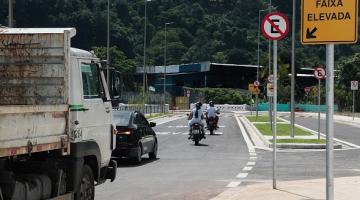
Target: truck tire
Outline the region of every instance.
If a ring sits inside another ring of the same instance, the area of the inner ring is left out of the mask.
[[[92,171],[89,165],[84,165],[82,169],[82,173],[80,181],[80,185],[78,191],[75,192],[74,199],[77,200],[94,200],[95,193],[94,182],[94,176]]]

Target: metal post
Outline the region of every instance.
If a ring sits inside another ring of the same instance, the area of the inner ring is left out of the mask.
[[[295,97],[294,99],[295,93],[295,36],[296,32],[295,31],[296,10],[295,3],[296,5],[295,0],[293,0],[293,4],[292,23],[292,46],[291,65],[291,106],[291,137],[294,138],[295,134]]]
[[[10,28],[13,27],[13,4],[12,0],[9,0],[8,3],[9,4],[8,7],[9,10],[8,13],[9,11],[8,15],[9,13],[8,20],[8,25]]]
[[[353,104],[352,108],[353,116],[353,121],[355,117],[355,90],[352,91],[353,95]]]
[[[147,91],[146,86],[146,69],[147,71],[146,66],[146,41],[147,25],[146,26],[147,18],[147,1],[149,0],[143,0],[145,1],[145,5],[144,7],[145,11],[144,24],[144,50],[143,55],[144,53],[143,58],[143,96],[145,99],[145,92]]]
[[[327,145],[326,154],[326,200],[334,200],[334,193],[333,170],[333,144],[334,126],[333,122],[334,106],[334,53],[334,44],[326,44],[326,75],[327,73],[326,82],[326,94],[327,114],[326,119],[327,117],[326,124],[326,147]]]
[[[271,68],[271,40],[268,40],[268,61],[269,77],[272,73]],[[272,131],[273,129],[273,125],[272,127],[273,122],[272,111],[272,102],[273,98],[271,96],[267,98],[269,98],[269,111],[270,125]],[[272,10],[272,4],[271,0],[269,0],[269,14]]]
[[[277,89],[277,40],[274,40],[273,43],[273,63],[274,81],[273,79],[274,84],[274,88],[273,105],[274,114],[273,125],[273,189],[276,189],[276,158],[277,132]]]
[[[321,93],[321,80],[319,77],[318,82],[318,140],[320,140],[320,113],[321,111],[320,112],[321,100],[321,95],[320,97]]]
[[[259,81],[259,75],[260,59],[260,25],[261,27],[260,20],[260,15],[262,11],[265,11],[263,10],[259,10],[258,13],[258,35],[257,42],[258,44],[257,49],[258,47],[257,52],[257,75],[256,80]],[[258,117],[258,94],[256,94],[256,120]]]
[[[107,64],[106,62],[107,68],[107,84],[109,89],[110,87],[110,57],[109,53],[110,43],[110,21],[109,23],[110,19],[110,5],[109,0],[107,0]]]
[[[164,74],[163,79],[164,77],[163,84],[163,102],[165,108],[166,100],[166,63],[167,47],[167,24],[169,23],[165,23],[165,37],[164,52]]]

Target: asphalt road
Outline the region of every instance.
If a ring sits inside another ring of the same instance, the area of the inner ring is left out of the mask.
[[[271,188],[272,174],[272,152],[259,149],[250,154],[236,120],[232,114],[223,114],[220,119],[220,128],[214,136],[207,135],[207,139],[201,141],[201,146],[195,146],[193,142],[187,139],[188,128],[187,122],[184,118],[158,125],[154,130],[158,133],[159,146],[158,159],[154,161],[145,158],[141,165],[134,165],[126,159],[118,159],[118,176],[114,183],[107,182],[96,187],[96,199],[111,199],[140,200],[144,199],[153,200],[206,200],[216,196],[231,187],[240,187],[244,185],[262,182],[268,182]],[[282,150],[277,153],[277,181],[313,179],[326,178],[326,152],[322,150]],[[334,177],[360,176],[360,149],[351,149],[349,150],[337,150],[334,154]],[[335,137],[360,146],[360,138],[358,127],[335,123]],[[317,120],[310,118],[297,118],[296,123],[317,131]],[[325,128],[324,121],[321,128]]]
[[[315,150],[311,151],[307,150],[289,150],[285,151],[278,151],[277,158],[277,178],[279,181],[286,180],[298,180],[322,178],[326,178],[326,152],[323,150]],[[353,149],[349,150],[336,150],[334,153],[334,177],[360,176],[360,149]],[[257,164],[249,175],[246,180],[243,181],[243,184],[251,184],[259,182],[268,182],[272,181],[272,152],[267,151],[257,150]],[[335,123],[334,126],[335,137],[341,140],[355,144],[360,146],[360,134],[358,127],[339,123]],[[318,123],[317,119],[309,118],[297,117],[295,121],[298,124],[311,129],[317,131]],[[321,119],[321,132],[325,134],[325,121]],[[285,119],[290,120],[286,116]]]
[[[117,159],[119,165],[117,178],[113,183],[107,182],[96,187],[96,199],[111,199],[140,200],[144,199],[151,200],[182,200],[186,199],[203,200],[212,198],[223,192],[232,181],[237,180],[236,177],[242,170],[249,160],[249,153],[245,142],[233,114],[223,114],[220,119],[220,128],[214,136],[207,135],[206,140],[200,140],[201,146],[195,146],[193,142],[187,139],[188,128],[186,119],[184,118],[159,125],[153,129],[158,133],[159,148],[158,153],[158,159],[154,161],[148,160],[146,155],[142,165],[133,165],[126,159]]]

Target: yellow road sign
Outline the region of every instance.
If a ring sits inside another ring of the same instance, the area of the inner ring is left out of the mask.
[[[260,93],[260,89],[256,86],[253,84],[249,84],[248,87],[248,91],[249,89],[250,93],[255,94],[259,94]]]
[[[273,95],[274,90],[273,89],[273,84],[272,83],[268,83],[267,86],[267,95],[268,97],[272,97]]]
[[[358,35],[358,0],[302,0],[301,33],[301,40],[302,44],[313,44],[344,43],[356,43]]]

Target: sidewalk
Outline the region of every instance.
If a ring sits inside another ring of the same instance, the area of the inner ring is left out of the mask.
[[[272,189],[272,182],[265,183],[255,184],[233,188],[227,190],[211,200],[326,200],[326,188],[325,179],[314,179],[312,180],[286,181],[278,181],[277,184],[278,189],[276,190]],[[336,178],[334,179],[335,197],[334,199],[339,200],[358,200],[360,197],[360,176],[354,177],[348,177]]]

